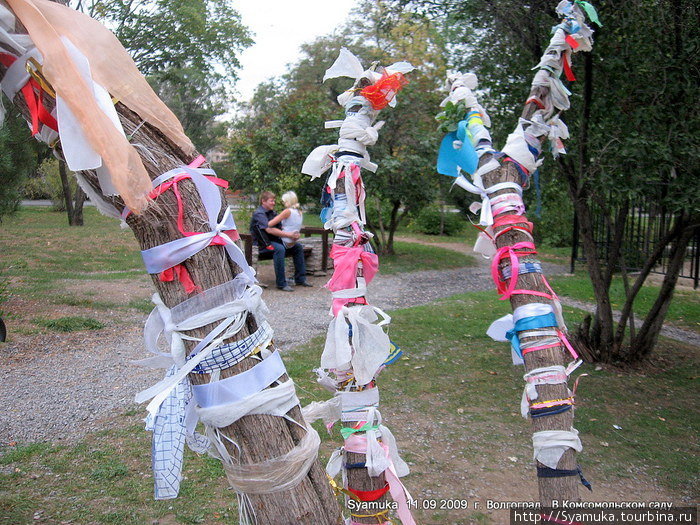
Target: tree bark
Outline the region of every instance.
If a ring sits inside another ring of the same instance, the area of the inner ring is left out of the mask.
[[[275,525],[339,525],[341,521],[340,509],[325,476],[325,472],[317,460],[300,484],[288,491],[262,495],[250,495],[259,523]],[[286,454],[299,442],[305,431],[282,418],[263,415],[249,415],[220,431],[239,446],[240,454],[232,443],[225,443],[233,457],[239,457],[242,464],[256,463]],[[147,123],[140,126],[141,118],[119,102],[116,107],[126,134],[133,135],[132,143],[139,144],[142,161],[152,179],[169,170],[187,164],[193,160],[171,142],[158,130]],[[166,191],[147,207],[141,215],[131,214],[126,220],[143,250],[181,237],[172,216],[178,205],[172,192]],[[203,290],[228,282],[242,270],[229,260],[222,246],[209,246],[183,263],[195,283]],[[208,223],[206,213],[193,183],[186,179],[178,184],[186,209],[185,226],[189,231],[206,232]],[[179,282],[161,282],[156,275],[152,275],[154,286],[164,302],[170,309],[188,298]],[[222,378],[250,369],[256,362],[246,358],[240,363],[222,372]],[[253,319],[249,316],[246,328],[228,341],[239,340],[250,334],[256,327]],[[95,172],[83,172],[89,184],[100,192]],[[203,337],[214,325],[210,325],[187,333],[194,337]],[[20,107],[26,119],[28,113],[25,101],[19,94],[13,102]],[[303,424],[303,419],[298,406],[289,412],[288,416]],[[209,382],[205,374],[191,374],[190,378],[193,383]],[[124,206],[120,198],[108,198],[120,211]],[[225,207],[225,198],[221,190],[222,208],[220,219]],[[61,156],[60,143],[55,147]],[[47,105],[53,104],[53,100],[46,100]]]
[[[74,196],[71,191],[65,160],[59,160],[59,173],[61,181],[63,194],[69,226],[84,226],[83,213],[83,208],[86,196],[82,189],[77,185]]]
[[[75,194],[75,199],[73,209],[72,225],[77,226],[83,226],[84,224],[83,212],[86,195],[80,186],[77,186]]]
[[[62,160],[58,160],[59,170],[59,174],[61,181],[64,203],[66,210],[69,226],[73,226],[73,201],[66,168],[66,163]]]

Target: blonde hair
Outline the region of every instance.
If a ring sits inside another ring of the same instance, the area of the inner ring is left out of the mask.
[[[284,193],[281,198],[283,203],[285,207],[300,208],[297,195],[294,191],[289,191]]]

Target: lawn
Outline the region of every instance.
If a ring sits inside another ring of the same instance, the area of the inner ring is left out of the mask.
[[[513,470],[535,484],[530,463],[529,424],[519,416],[522,368],[512,367],[506,345],[493,342],[483,334],[492,319],[503,314],[509,309],[486,291],[460,295],[425,306],[393,311],[391,333],[406,355],[379,376],[383,412],[414,472],[405,480],[415,497],[425,497],[426,488],[432,488],[431,498],[452,498],[471,489],[483,497],[510,487],[486,486],[482,478],[491,471]],[[187,453],[183,486],[178,500],[152,501],[148,433],[143,430],[141,408],[114,417],[103,430],[73,444],[23,443],[2,447],[0,459],[0,523],[26,523],[44,520],[50,523],[144,524],[160,520],[164,523],[232,523],[236,514],[233,495],[226,487],[221,467],[211,459]],[[665,341],[658,347],[658,358],[646,368],[629,371],[585,365],[582,371],[588,374],[578,389],[576,422],[585,448],[579,459],[596,490],[631,488],[639,477],[679,501],[698,495],[700,417],[697,408],[697,349]],[[318,363],[324,340],[320,337],[285,355],[288,371],[295,381],[303,404],[329,397],[316,383],[311,371]],[[481,513],[424,511],[418,511],[419,521],[426,523],[500,523]],[[319,426],[323,440],[322,458],[341,442],[336,430],[330,435]],[[564,313],[571,322],[581,318],[581,312],[566,308]],[[630,492],[626,499],[636,500],[638,495]],[[440,447],[426,450],[427,442]]]
[[[143,265],[137,242],[129,229],[121,229],[115,220],[101,215],[94,207],[84,208],[85,222],[84,227],[67,227],[64,213],[53,212],[43,207],[24,207],[15,215],[4,218],[0,226],[0,278],[10,279],[10,293],[33,299],[44,298],[47,294],[65,304],[82,304],[99,308],[111,308],[120,306],[94,297],[76,297],[64,294],[62,290],[63,282],[67,279],[112,281],[144,275]],[[396,242],[396,255],[381,258],[381,273],[392,274],[407,271],[444,269],[468,266],[474,261],[471,257],[443,248],[422,246],[415,244]],[[242,231],[247,231],[247,223],[239,218],[238,223]]]
[[[507,345],[491,341],[484,333],[492,320],[510,311],[508,303],[498,301],[493,291],[458,295],[425,306],[393,311],[390,335],[402,348],[406,356],[381,373],[382,411],[413,471],[405,482],[415,497],[428,499],[489,498],[497,496],[506,501],[536,496],[528,423],[519,416],[522,368],[511,366]],[[0,524],[41,523],[146,524],[236,523],[235,496],[228,489],[218,462],[187,452],[183,484],[179,499],[153,502],[149,434],[143,430],[143,407],[135,407],[105,421],[104,429],[75,443],[57,444],[34,442],[0,444]],[[698,348],[662,339],[652,360],[633,371],[587,365],[578,370],[588,374],[578,388],[576,422],[585,448],[579,459],[599,498],[638,500],[644,487],[678,503],[696,500],[700,486],[697,474],[699,470]],[[116,287],[139,278],[147,284],[132,234],[87,207],[85,228],[67,228],[64,215],[30,207],[0,224],[0,269],[9,280],[11,293],[32,301],[47,295],[55,304],[74,305],[93,312],[106,308],[144,308],[145,300],[135,300],[116,305],[100,297],[67,294],[62,286],[66,279],[98,281]],[[382,273],[422,269],[427,262],[431,269],[469,265],[469,257],[440,247],[398,242],[396,259],[382,258]],[[303,404],[329,398],[317,384],[312,369],[318,366],[324,340],[320,337],[285,354],[285,361]],[[418,511],[418,522],[446,524],[501,523],[499,517],[472,511]],[[676,319],[695,327],[698,321],[697,295],[681,293],[674,300]],[[585,275],[553,279],[553,286],[562,294],[588,301]],[[36,319],[46,330],[91,329],[90,318],[73,318],[67,321]],[[336,430],[330,435],[319,426],[323,440],[321,456],[324,461],[341,440]],[[583,317],[583,312],[564,307],[570,327]],[[429,237],[423,241],[456,242],[452,239]]]
[[[675,292],[667,314],[666,320],[678,326],[700,332],[700,295],[697,290],[678,287]],[[551,285],[560,296],[568,296],[576,299],[595,304],[595,299],[590,278],[585,270],[577,270],[574,276],[557,276],[550,279]],[[659,292],[660,286],[652,284],[644,285],[635,300],[634,311],[637,319],[644,317],[652,306]],[[614,310],[621,310],[626,297],[622,278],[617,274],[613,279],[610,290],[611,305]]]

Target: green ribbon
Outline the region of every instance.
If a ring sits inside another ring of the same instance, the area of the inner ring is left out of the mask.
[[[341,428],[340,432],[344,439],[347,439],[351,435],[358,432],[365,432],[373,430],[378,430],[380,425],[372,425],[369,423],[365,423],[362,427],[355,429],[356,428],[345,427]]]
[[[575,0],[575,3],[582,7],[591,21],[596,24],[600,27],[602,27],[602,23],[600,21],[596,10],[594,6],[590,3],[584,0]]]

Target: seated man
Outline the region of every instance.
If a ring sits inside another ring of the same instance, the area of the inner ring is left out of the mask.
[[[285,276],[285,266],[284,259],[287,253],[293,257],[295,269],[294,281],[297,285],[309,287],[313,285],[306,282],[306,273],[303,246],[298,242],[286,248],[281,238],[285,237],[297,241],[299,237],[299,232],[286,232],[276,227],[272,227],[267,223],[275,217],[274,207],[275,203],[275,195],[271,192],[265,191],[260,196],[261,206],[256,209],[251,219],[250,230],[259,251],[258,260],[273,259],[277,289],[290,292],[294,290],[288,283]]]

